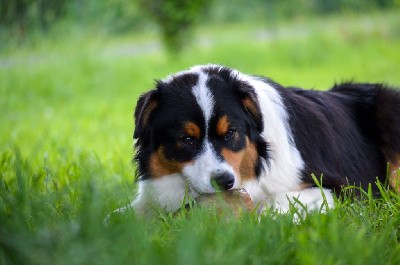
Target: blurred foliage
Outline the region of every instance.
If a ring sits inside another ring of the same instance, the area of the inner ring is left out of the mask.
[[[69,0],[61,0],[57,1],[47,0],[2,0],[0,6],[0,25],[8,27],[16,27],[20,30],[22,34],[30,27],[38,27],[45,29],[50,24],[61,18],[66,12],[66,4]]]
[[[163,41],[166,47],[170,51],[178,51],[182,49],[186,41],[190,38],[192,26],[200,16],[202,11],[206,9],[213,0],[140,0],[140,6],[149,13],[151,18],[156,22],[161,30]]]
[[[84,27],[95,25],[101,28],[105,28],[110,32],[122,33],[127,30],[132,31],[136,27],[144,23],[145,19],[138,7],[137,1],[113,0],[1,0],[0,5],[0,27],[19,31],[19,33],[24,34],[37,30],[45,31],[53,26],[58,22],[65,20],[69,20],[72,22]]]
[[[137,31],[142,31],[154,25],[158,27],[163,41],[167,49],[171,51],[179,51],[190,39],[192,29],[196,23],[219,23],[253,21],[271,23],[277,20],[281,20],[307,16],[346,12],[352,12],[356,13],[396,7],[400,7],[400,0],[288,0],[284,1],[276,0],[250,0],[246,1],[236,0],[133,0],[129,1],[121,0],[0,0],[0,42],[4,42],[11,36],[22,42],[33,33],[47,34],[53,28],[62,22],[66,22],[84,29],[99,30],[108,34],[120,34]]]
[[[270,23],[279,20],[285,20],[300,17],[306,17],[308,16],[350,12],[355,13],[359,13],[395,7],[400,7],[400,0],[287,0],[283,1],[279,0],[250,0],[246,1],[238,0],[214,0],[214,4],[209,10],[208,16],[208,21],[217,22],[232,22],[253,20]]]

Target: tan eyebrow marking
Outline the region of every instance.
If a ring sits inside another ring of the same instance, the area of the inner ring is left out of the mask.
[[[199,127],[199,126],[192,122],[186,122],[184,126],[185,133],[189,136],[199,139],[201,135],[201,131]]]
[[[229,123],[228,119],[226,115],[223,115],[219,120],[217,124],[216,131],[217,129],[217,134],[220,136],[224,136],[227,132],[229,128]]]

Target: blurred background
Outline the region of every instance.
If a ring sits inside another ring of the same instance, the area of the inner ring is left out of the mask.
[[[250,0],[246,1],[236,0],[132,0],[128,1],[118,0],[2,0],[0,7],[0,23],[2,46],[14,42],[20,43],[57,33],[61,34],[72,31],[85,31],[114,36],[130,35],[152,31],[157,31],[159,39],[169,51],[179,51],[192,41],[194,29],[199,26],[206,27],[212,27],[216,25],[238,23],[253,24],[257,29],[268,27],[272,28],[277,23],[285,21],[301,20],[335,14],[366,14],[382,10],[387,10],[400,8],[400,0],[287,0],[283,1],[275,0]]]
[[[400,0],[193,0],[0,0],[0,118],[2,125],[0,136],[0,150],[7,150],[16,146],[23,156],[39,160],[68,161],[68,157],[78,157],[92,152],[102,161],[107,161],[117,166],[129,164],[132,153],[133,110],[139,95],[152,88],[155,80],[197,64],[216,63],[236,68],[242,72],[267,76],[284,85],[294,85],[312,89],[327,89],[336,82],[346,81],[383,82],[400,87]]]

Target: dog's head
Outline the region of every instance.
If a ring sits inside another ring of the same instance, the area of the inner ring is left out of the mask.
[[[262,169],[262,161],[267,159],[267,145],[261,136],[264,124],[256,92],[253,87],[239,78],[238,73],[228,68],[210,65],[198,67],[176,74],[156,83],[156,88],[141,96],[138,101],[135,112],[135,126],[136,152],[135,159],[138,165],[139,180],[166,178],[178,175],[184,179],[190,189],[197,194],[212,193],[219,189],[226,190],[242,187],[244,183],[257,177]]]

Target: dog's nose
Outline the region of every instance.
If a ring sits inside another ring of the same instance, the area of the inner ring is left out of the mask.
[[[218,187],[219,189],[223,190],[227,190],[231,189],[234,185],[235,180],[234,176],[231,173],[225,172],[215,176],[212,180]]]

